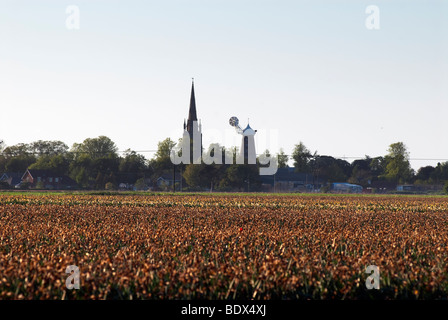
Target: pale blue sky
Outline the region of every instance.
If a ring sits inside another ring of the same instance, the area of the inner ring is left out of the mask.
[[[384,156],[390,143],[404,141],[412,158],[448,159],[447,127],[448,107],[448,1],[279,1],[215,0],[199,1],[110,1],[40,1],[0,0],[0,99],[1,117],[0,136],[8,145],[39,140],[62,140],[70,146],[89,137],[108,136],[117,143],[119,149],[155,150],[158,142],[169,136],[175,138],[181,137],[183,120],[187,117],[191,82],[194,76],[198,116],[203,121],[204,141],[226,143],[225,136],[229,131],[228,118],[237,115],[244,126],[249,118],[252,127],[258,130],[257,152],[263,151],[266,139],[262,139],[264,133],[277,131],[279,145],[289,154],[296,143],[302,140],[311,151],[338,157]],[[365,26],[367,5],[377,5],[380,10],[380,30],[368,30]],[[67,30],[67,5],[77,5],[80,10],[80,30]],[[411,165],[416,169],[425,165],[435,165],[437,161],[415,161]],[[144,153],[149,159],[154,154]]]

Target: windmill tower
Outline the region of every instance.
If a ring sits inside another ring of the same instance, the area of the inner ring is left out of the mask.
[[[254,137],[257,131],[252,129],[248,123],[245,129],[243,129],[240,127],[238,118],[234,116],[230,118],[229,123],[232,127],[234,127],[238,134],[242,135],[242,140],[241,144],[240,153],[237,157],[237,164],[256,164],[256,157],[255,144]]]

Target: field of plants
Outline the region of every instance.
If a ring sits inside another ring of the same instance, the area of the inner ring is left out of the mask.
[[[436,197],[256,195],[128,195],[36,194],[0,194],[0,299],[448,299],[448,198]],[[367,290],[365,283],[368,275],[365,271],[368,265],[377,265],[380,271],[380,290]],[[66,267],[74,264],[80,269],[80,289],[67,290],[66,285]]]

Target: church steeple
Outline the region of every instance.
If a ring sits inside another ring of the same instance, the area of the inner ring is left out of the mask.
[[[192,134],[193,126],[193,121],[198,121],[197,116],[195,99],[194,86],[194,77],[192,80],[192,84],[190,102],[189,113],[187,123],[187,131],[191,134]]]
[[[194,80],[192,77],[192,83],[190,101],[189,111],[188,118],[185,124],[184,120],[184,130],[187,131],[190,138],[190,146],[192,151],[190,154],[190,163],[193,163],[193,159],[197,159],[197,155],[202,155],[202,126],[198,120],[197,115],[195,96],[194,87]],[[200,143],[196,142],[197,146],[193,146],[193,141],[195,137],[199,137],[199,142]],[[192,150],[195,149],[196,151]]]

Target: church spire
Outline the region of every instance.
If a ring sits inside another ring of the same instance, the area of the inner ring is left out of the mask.
[[[189,116],[188,120],[191,121],[197,121],[197,116],[195,99],[194,86],[194,78],[192,78],[192,85],[190,101]]]
[[[190,102],[189,113],[187,123],[187,130],[190,134],[190,136],[192,136],[193,130],[193,121],[197,121],[196,103],[195,101],[194,82],[194,78],[192,78],[192,84]]]
[[[186,129],[190,138],[190,163],[194,163],[198,158],[198,156],[202,155],[202,126],[199,120],[199,123],[198,121],[196,107],[195,95],[194,88],[194,78],[192,78],[192,82],[190,102],[189,113],[187,121],[184,120],[184,131]],[[199,137],[199,141],[194,141],[198,139]]]

